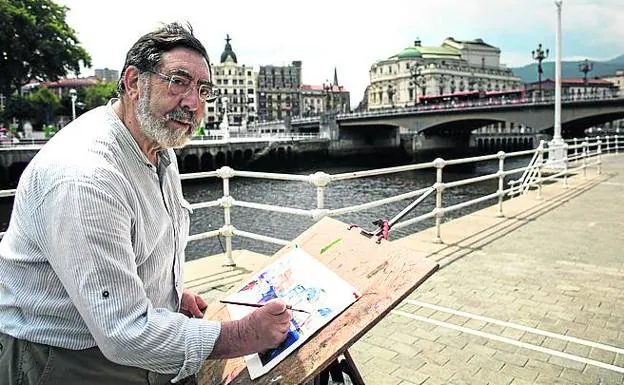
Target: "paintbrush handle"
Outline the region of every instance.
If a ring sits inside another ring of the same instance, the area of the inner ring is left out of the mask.
[[[265,305],[263,304],[251,303],[234,301],[224,300],[220,300],[221,303],[228,304],[253,307],[259,308]],[[286,308],[292,311],[296,311],[306,313],[310,314],[309,313],[311,312],[301,309],[294,308],[290,305],[286,305]]]

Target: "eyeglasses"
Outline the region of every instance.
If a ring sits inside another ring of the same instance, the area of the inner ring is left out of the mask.
[[[162,79],[168,82],[168,90],[174,95],[188,96],[193,88],[192,85],[192,80],[184,76],[174,74],[170,75],[163,74],[155,71],[148,70],[148,72],[152,73],[158,76]],[[206,102],[211,102],[217,99],[220,93],[218,88],[208,84],[198,84],[198,89],[199,98]]]

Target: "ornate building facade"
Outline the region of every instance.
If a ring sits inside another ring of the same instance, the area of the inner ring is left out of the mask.
[[[416,40],[413,46],[406,48],[399,53],[384,60],[380,60],[373,64],[369,72],[370,78],[367,97],[369,110],[397,107],[406,107],[418,104],[423,96],[433,96],[462,93],[468,91],[509,91],[523,88],[521,79],[513,75],[512,70],[500,64],[500,49],[484,42],[480,39],[469,41],[459,41],[449,37],[443,41],[442,46],[428,47],[422,46],[420,40]]]
[[[213,81],[220,92],[220,96],[212,103],[207,103],[206,110],[205,121],[207,127],[216,129],[223,118],[224,114],[224,106],[227,106],[227,114],[230,126],[245,128],[247,124],[256,121],[258,109],[256,95],[257,86],[256,84],[257,74],[253,69],[253,65],[240,65],[230,43],[231,39],[227,34],[224,51],[221,55],[219,64],[213,64]]]

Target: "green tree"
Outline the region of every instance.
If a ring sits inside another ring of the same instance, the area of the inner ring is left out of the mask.
[[[80,73],[80,62],[86,67],[91,67],[91,58],[85,49],[80,46],[75,31],[66,24],[65,19],[68,8],[57,4],[50,0],[0,0],[0,93],[10,95],[24,84],[33,79],[41,81],[46,80],[54,80],[66,75],[68,71]]]
[[[116,82],[102,82],[92,86],[86,87],[85,92],[85,110],[89,110],[105,104],[112,98],[116,96],[117,86]]]
[[[4,112],[5,120],[10,121],[16,119],[19,121],[31,119],[35,114],[35,109],[31,101],[28,97],[23,97],[17,94],[14,94],[9,98]]]
[[[34,120],[34,125],[39,126],[53,122],[60,107],[60,100],[54,93],[47,88],[42,87],[30,94],[28,98],[33,108],[34,113],[32,117]]]

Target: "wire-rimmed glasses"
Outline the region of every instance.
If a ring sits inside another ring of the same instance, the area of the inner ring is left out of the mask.
[[[175,74],[169,75],[163,74],[155,71],[147,70],[150,72],[158,76],[162,79],[168,82],[168,90],[174,95],[178,95],[187,96],[193,88],[191,79],[187,77]],[[198,83],[197,91],[198,91],[199,98],[206,102],[211,102],[217,99],[220,93],[218,88],[211,84]]]

